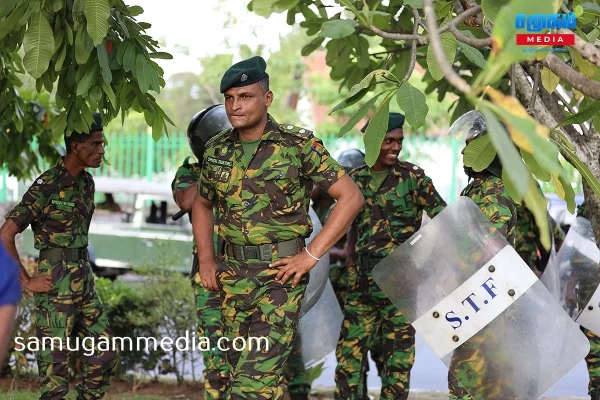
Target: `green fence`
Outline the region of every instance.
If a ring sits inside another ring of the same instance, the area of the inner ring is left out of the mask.
[[[173,132],[168,136],[155,143],[150,133],[142,132],[131,133],[115,132],[104,132],[108,142],[105,162],[99,169],[89,171],[95,176],[103,176],[146,179],[150,181],[170,183],[177,168],[186,156],[191,155],[186,134],[182,132]],[[403,144],[402,158],[422,167],[431,178],[441,195],[448,201],[454,200],[466,184],[466,177],[462,171],[460,152],[462,148],[461,144],[445,135],[426,135],[414,134],[406,137]],[[362,135],[350,134],[338,139],[334,133],[319,136],[326,148],[335,156],[345,149],[353,147],[364,149]],[[0,201],[16,201],[21,197],[29,182],[21,182],[9,177],[5,169],[0,169]],[[577,170],[565,163],[576,193],[582,193],[581,178]],[[543,184],[544,192],[554,193],[553,184]],[[47,169],[50,165],[44,165],[42,169]]]

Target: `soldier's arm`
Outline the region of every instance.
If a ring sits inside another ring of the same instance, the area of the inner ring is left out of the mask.
[[[27,289],[34,292],[44,292],[50,289],[51,277],[48,275],[41,276],[34,272],[34,275],[30,277],[27,271],[21,262],[16,246],[16,236],[19,232],[19,228],[12,219],[8,219],[0,228],[0,238],[9,255],[18,263],[20,271],[19,277],[22,285]]]
[[[426,212],[430,218],[433,218],[443,210],[447,205],[445,201],[437,191],[433,184],[431,179],[427,176],[423,175],[419,180],[418,202],[423,208]]]
[[[481,210],[488,218],[494,227],[492,231],[499,231],[506,239],[508,235],[509,225],[512,219],[512,212],[509,206],[502,201],[498,196],[485,196],[477,204]]]
[[[192,208],[197,191],[197,183],[196,183],[189,186],[184,189],[180,189],[176,190],[175,195],[175,200],[180,209],[184,211],[188,212],[192,211]]]
[[[200,177],[198,165],[190,162],[190,157],[188,157],[177,171],[174,179],[172,183],[172,188],[174,199],[180,209],[186,212],[191,212],[192,207],[197,190],[197,183]]]

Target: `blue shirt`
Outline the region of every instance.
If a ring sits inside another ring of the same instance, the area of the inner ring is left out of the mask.
[[[21,289],[19,279],[19,268],[16,262],[6,250],[0,241],[0,306],[11,304],[17,305],[21,298]]]

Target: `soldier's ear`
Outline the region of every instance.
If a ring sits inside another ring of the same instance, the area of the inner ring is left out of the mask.
[[[274,96],[273,92],[269,90],[266,94],[265,92],[265,98],[266,102],[265,103],[268,108],[272,103]]]

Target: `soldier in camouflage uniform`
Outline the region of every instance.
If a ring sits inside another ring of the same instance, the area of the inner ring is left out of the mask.
[[[390,113],[387,132],[380,149],[379,157],[372,168],[365,166],[355,169],[350,174],[367,201],[348,233],[349,267],[354,269],[344,307],[344,320],[336,351],[337,365],[335,376],[336,386],[334,398],[338,400],[359,399],[364,398],[366,382],[362,382],[366,356],[373,343],[373,337],[382,341],[383,361],[381,399],[407,399],[409,392],[409,378],[415,355],[415,331],[404,316],[374,282],[372,276],[372,268],[393,251],[419,229],[424,211],[432,218],[444,209],[446,204],[434,187],[430,178],[417,166],[397,159],[402,147],[404,115],[397,113]],[[380,328],[381,334],[375,335]]]
[[[205,389],[204,394],[204,400],[224,400],[226,387],[230,377],[230,370],[224,355],[217,346],[217,342],[221,335],[221,323],[220,296],[218,292],[210,291],[202,287],[200,277],[198,265],[197,246],[194,240],[192,269],[190,275],[195,298],[198,327],[197,337],[209,337],[210,349],[203,353],[204,368],[203,372]],[[191,149],[198,160],[202,160],[205,148],[206,142],[221,131],[231,128],[223,105],[214,105],[196,114],[189,125],[187,133]],[[175,200],[182,211],[191,212],[192,205],[197,191],[197,184],[201,174],[201,163],[193,162],[191,157],[187,157],[182,165],[177,171],[171,186]]]
[[[489,219],[493,226],[493,231],[499,231],[506,239],[511,246],[515,247],[515,228],[517,221],[517,210],[514,202],[506,190],[502,181],[502,166],[498,156],[497,156],[486,169],[480,172],[476,172],[471,168],[464,166],[464,170],[470,182],[459,195],[471,198],[480,209]],[[448,375],[449,399],[453,400],[462,399],[471,399],[471,397],[458,381],[465,383],[471,387],[477,386],[481,375],[485,375],[486,364],[481,355],[483,344],[477,341],[475,336],[461,346],[461,359],[452,359],[450,367],[450,371]],[[476,117],[466,139],[467,145],[478,137],[488,133],[483,116],[478,111],[471,111]],[[473,360],[482,359],[477,365],[481,369],[474,371],[469,368],[461,368],[462,361],[471,366],[474,365]],[[506,390],[502,385],[498,384],[496,388],[485,389],[489,393]],[[511,398],[508,391],[507,398]],[[460,375],[457,378],[454,374]]]
[[[600,337],[593,332],[585,328],[581,327],[581,329],[588,339],[590,343],[590,351],[585,360],[586,360],[589,377],[589,393],[592,400],[600,400]],[[586,210],[584,201],[577,209],[577,216],[589,219]],[[589,295],[584,297],[589,298]]]
[[[280,399],[284,396],[281,380],[283,366],[288,358],[297,329],[299,313],[308,279],[308,273],[316,264],[319,258],[341,238],[362,205],[364,200],[355,185],[310,131],[289,125],[279,125],[267,112],[274,96],[269,87],[265,61],[260,57],[254,57],[232,66],[223,76],[220,91],[224,93],[227,115],[234,128],[217,135],[207,144],[198,191],[192,212],[194,236],[199,247],[208,250],[199,254],[201,283],[207,290],[221,290],[223,336],[228,339],[227,360],[232,369],[232,378],[227,393],[228,399]],[[304,241],[313,230],[308,211],[312,182],[316,182],[340,204],[340,210],[334,210],[328,222],[307,248]],[[217,207],[216,220],[219,236],[225,243],[225,261],[217,265],[212,249],[213,205]],[[268,346],[247,342],[243,351],[237,351],[231,343],[235,337],[267,338]]]
[[[118,364],[118,353],[112,346],[112,335],[104,308],[95,290],[94,280],[87,250],[89,225],[94,211],[94,179],[84,168],[99,168],[104,154],[104,138],[100,116],[96,113],[89,133],[73,133],[65,137],[67,153],[55,166],[46,171],[35,180],[17,206],[6,215],[6,221],[0,229],[2,240],[10,253],[16,260],[20,260],[15,245],[15,236],[31,225],[33,231],[35,248],[40,251],[37,271],[30,277],[21,264],[21,280],[24,287],[34,293],[36,336],[40,342],[40,349],[37,353],[41,395],[39,399],[62,399],[68,394],[68,361],[67,340],[77,338],[81,346],[89,346],[89,342],[82,343],[83,338],[92,338],[95,348],[91,357],[82,351],[81,355],[84,359],[84,369],[82,382],[76,386],[79,399],[98,399],[103,397]],[[45,337],[53,338],[53,350],[46,339],[46,346],[41,346]],[[74,348],[76,344],[72,342],[69,348]]]

